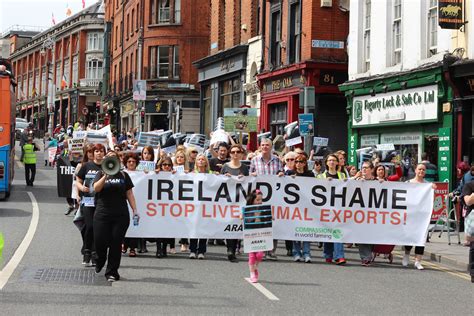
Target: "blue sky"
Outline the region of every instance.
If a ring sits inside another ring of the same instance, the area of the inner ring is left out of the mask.
[[[66,11],[68,4],[73,14],[74,14],[82,10],[82,0],[0,0],[0,33],[2,33],[13,25],[19,25],[38,26],[46,28],[52,26],[52,14],[53,12],[57,24],[58,23],[66,18]],[[97,2],[97,0],[85,0],[86,7],[91,5]]]

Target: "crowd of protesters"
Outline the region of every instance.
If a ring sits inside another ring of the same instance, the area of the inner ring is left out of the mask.
[[[77,201],[72,202],[68,199],[68,214],[80,205],[85,221],[85,226],[81,233],[83,240],[82,252],[84,266],[96,266],[96,272],[100,272],[107,261],[106,277],[110,281],[117,281],[120,277],[118,271],[122,254],[132,258],[148,252],[148,245],[156,245],[156,258],[164,258],[181,252],[191,259],[205,259],[208,246],[225,245],[229,262],[236,262],[242,253],[242,242],[238,240],[179,239],[180,249],[176,250],[175,238],[125,238],[125,234],[130,221],[129,214],[123,207],[128,203],[135,214],[141,213],[136,208],[132,189],[134,185],[127,174],[131,172],[145,172],[168,173],[172,176],[177,173],[203,173],[242,177],[266,175],[319,178],[329,181],[334,179],[356,181],[404,181],[417,183],[426,182],[435,172],[433,165],[426,160],[414,165],[414,178],[408,180],[403,171],[404,165],[395,155],[390,163],[380,163],[378,157],[365,161],[359,167],[346,164],[346,153],[341,150],[328,154],[322,160],[314,159],[314,151],[308,153],[299,148],[287,148],[282,152],[275,152],[271,139],[262,138],[257,150],[253,152],[238,144],[229,136],[229,141],[213,144],[205,151],[192,145],[177,145],[175,151],[171,152],[148,146],[139,149],[136,131],[132,130],[127,132],[123,131],[114,137],[115,146],[107,151],[103,146],[87,144],[84,148],[83,158],[76,170]],[[101,170],[101,163],[106,155],[119,157],[122,165],[120,175],[122,186],[111,191],[102,192],[103,188],[111,189],[105,184],[108,179]],[[331,243],[315,243],[322,251],[322,260],[329,264],[343,265],[347,263],[345,256],[345,248],[355,246],[351,244]],[[286,255],[292,257],[295,262],[312,263],[311,242],[285,241]],[[252,282],[258,281],[258,265],[261,260],[278,260],[277,247],[279,241],[275,240],[273,250],[264,253],[249,255],[249,266]],[[373,245],[365,244],[357,244],[362,266],[372,266],[374,257]],[[421,263],[424,247],[415,247],[415,258],[414,267],[419,270],[424,269]],[[140,161],[155,161],[155,170],[136,171]],[[409,265],[411,245],[406,245],[402,263],[405,267]],[[259,192],[252,192],[253,200],[248,200],[247,204],[259,204]],[[117,191],[122,198],[118,201],[107,201]],[[82,158],[72,157],[71,159],[79,162]],[[53,142],[50,146],[59,146]],[[431,171],[427,178],[427,169]],[[117,209],[114,213],[111,208]]]

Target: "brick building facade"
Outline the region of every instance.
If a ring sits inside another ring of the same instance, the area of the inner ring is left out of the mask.
[[[140,126],[140,112],[145,112],[141,127],[145,130],[161,129],[188,132],[199,131],[199,122],[195,119],[199,113],[199,91],[197,87],[197,72],[191,62],[206,55],[209,41],[209,6],[206,1],[158,0],[106,0],[106,21],[110,28],[110,77],[107,81],[106,101],[105,106],[111,116],[111,122],[127,129]],[[134,79],[142,79],[147,81],[147,101],[135,102],[132,97]],[[181,113],[182,120],[175,113]]]
[[[17,94],[17,115],[35,123],[37,129],[44,131],[49,130],[56,124],[60,124],[64,127],[77,121],[87,122],[95,118],[96,103],[99,99],[99,84],[102,79],[102,68],[103,50],[102,43],[104,23],[102,1],[95,4],[83,10],[51,28],[35,36],[26,44],[14,50],[10,56],[18,85]]]
[[[245,105],[258,108],[258,89],[250,89],[252,83],[256,88],[256,80],[255,75],[262,65],[262,43],[261,10],[264,0],[248,0],[244,1],[226,0],[211,0],[210,31],[210,42],[208,42],[208,56],[193,63],[199,71],[199,82],[201,86],[201,132],[208,135],[214,128],[218,117],[222,117],[225,108],[235,108]]]
[[[298,114],[304,112],[300,106],[299,93],[305,87],[315,87],[315,101],[314,108],[309,111],[315,115],[315,135],[329,138],[329,145],[334,149],[347,148],[347,119],[345,98],[338,90],[337,85],[347,80],[347,61],[346,42],[349,30],[349,15],[346,9],[338,6],[335,1],[326,8],[321,0],[267,0],[263,9],[265,13],[265,30],[264,69],[257,77],[261,93],[260,124],[261,130],[271,131],[273,137],[278,134],[283,134],[285,125],[298,119]]]

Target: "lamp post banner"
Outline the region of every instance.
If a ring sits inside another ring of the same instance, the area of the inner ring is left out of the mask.
[[[433,185],[428,183],[419,184],[395,182],[326,180],[301,177],[258,176],[241,178],[210,174],[184,174],[129,172],[135,187],[133,189],[141,222],[136,226],[130,225],[126,237],[201,238],[211,238],[234,239],[242,238],[243,232],[241,216],[242,207],[246,205],[246,197],[253,189],[258,189],[262,192],[264,204],[271,206],[273,221],[273,235],[275,239],[310,241],[375,244],[424,245],[433,207]]]

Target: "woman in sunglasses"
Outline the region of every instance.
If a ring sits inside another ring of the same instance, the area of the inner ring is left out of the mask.
[[[156,258],[160,258],[167,257],[167,245],[170,245],[170,253],[174,254],[176,253],[175,248],[175,238],[157,238],[156,241],[157,245]],[[173,174],[177,172],[173,168],[173,163],[171,157],[164,157],[157,162],[155,172],[157,173],[164,172]]]
[[[306,241],[300,242],[302,241],[293,241],[293,257],[295,262],[301,262],[303,257],[305,263],[310,263],[311,261],[310,242]],[[294,172],[293,177],[299,176],[304,177],[309,177],[313,178],[315,177],[312,171],[308,170],[307,158],[305,154],[298,154],[295,159],[294,164],[295,162],[295,168]],[[300,247],[303,246],[303,249]]]
[[[129,152],[123,156],[122,161],[122,162],[125,167],[125,171],[129,172],[133,172],[136,171],[137,165],[138,167],[139,159],[138,154],[131,152]],[[136,250],[135,250],[138,246],[139,241],[140,243],[140,238],[124,238],[124,242],[122,246],[122,253],[126,253],[129,248],[129,257],[136,257]]]
[[[230,161],[226,163],[222,166],[221,173],[229,177],[232,176],[236,176],[240,177],[249,175],[249,169],[247,165],[240,163],[244,153],[243,147],[239,144],[235,144],[230,147]],[[226,242],[227,246],[227,250],[228,260],[232,262],[237,262],[236,252],[238,241],[237,239],[227,239]]]

